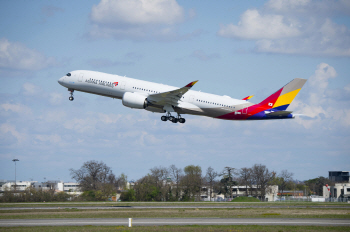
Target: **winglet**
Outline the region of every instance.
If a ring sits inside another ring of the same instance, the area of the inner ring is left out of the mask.
[[[190,88],[194,86],[193,85],[197,83],[198,81],[199,80],[195,81],[194,81],[185,86],[186,87]]]
[[[255,95],[250,95],[252,96],[248,96],[242,99],[242,100],[246,100],[247,101],[253,97]]]

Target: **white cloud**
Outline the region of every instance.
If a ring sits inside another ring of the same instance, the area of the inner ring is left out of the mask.
[[[150,1],[146,0],[130,0],[126,1],[120,0],[102,0],[97,6],[93,6],[91,14],[91,20],[97,23],[117,25],[117,24],[126,25],[136,25],[140,26],[150,24],[173,24],[181,21],[184,15],[182,7],[179,6],[175,0],[154,0]]]
[[[6,111],[12,111],[12,112],[28,114],[31,113],[31,109],[28,107],[18,103],[17,104],[5,103],[0,105],[2,106],[1,107]]]
[[[11,42],[4,38],[0,39],[0,69],[18,70],[23,71],[34,71],[42,69],[52,65],[56,62],[54,58],[49,58],[45,56],[36,50],[30,49],[23,45],[19,43]]]
[[[77,133],[84,134],[82,133],[89,134],[94,134],[96,130],[96,125],[97,121],[92,118],[74,118],[66,121],[63,125],[66,129],[76,131]]]
[[[290,54],[300,54],[316,56],[350,56],[350,31],[348,27],[335,23],[332,19],[333,15],[346,14],[350,14],[343,9],[350,9],[349,5],[343,1],[322,1],[300,0],[292,1],[270,0],[262,9],[249,9],[243,13],[238,24],[234,24],[222,25],[217,34],[224,37],[245,40],[255,40],[255,51],[260,52]]]
[[[27,83],[29,82],[22,84],[23,92],[23,94],[29,96],[34,96],[40,94],[41,90],[42,89],[38,86],[31,83]]]
[[[63,94],[54,92],[53,93],[49,93],[49,102],[54,105],[57,105],[61,103],[63,99]]]
[[[254,9],[255,10],[248,10],[242,14],[240,22],[236,25],[230,24],[226,26],[222,25],[218,33],[221,36],[230,38],[247,39],[251,40],[262,39],[277,39],[289,37],[293,37],[298,36],[300,32],[292,22],[284,22],[287,20],[281,15],[261,15],[258,10]]]
[[[155,0],[151,1],[145,0],[130,0],[126,1],[120,0],[102,0],[99,4],[92,7],[90,18],[92,25],[90,36],[95,37],[113,37],[119,39],[127,38],[138,39],[145,39],[155,37],[167,37],[175,34],[175,30],[173,26],[184,21],[184,9],[174,0]]]
[[[5,124],[1,124],[0,127],[1,137],[8,137],[5,134],[9,133],[14,137],[17,139],[18,143],[22,143],[26,138],[26,135],[21,133],[17,131],[15,126],[12,125],[7,123],[3,123]]]
[[[98,116],[101,121],[106,124],[114,124],[118,122],[122,117],[122,115],[118,115],[112,114],[108,115],[108,114],[99,113]]]
[[[336,78],[337,74],[336,70],[331,66],[325,63],[320,63],[317,67],[314,74],[308,79],[306,91],[307,91],[307,98],[300,101],[296,100],[294,103],[295,111],[304,114],[310,118],[305,119],[301,118],[296,121],[306,128],[321,127],[327,128],[328,131],[336,128],[346,127],[350,127],[350,112],[349,108],[350,104],[350,100],[345,100],[341,102],[333,98],[340,89],[329,89],[329,80]],[[347,90],[347,86],[345,86],[343,90],[345,95],[347,94],[349,96],[343,96],[345,99],[350,96],[350,94]]]

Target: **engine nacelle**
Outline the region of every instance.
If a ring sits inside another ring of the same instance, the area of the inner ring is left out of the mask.
[[[145,109],[147,106],[147,99],[145,96],[135,93],[129,92],[125,92],[122,99],[122,104],[127,107],[132,108],[141,109]]]

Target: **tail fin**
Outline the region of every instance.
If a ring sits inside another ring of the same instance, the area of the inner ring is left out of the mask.
[[[287,108],[296,96],[307,80],[299,78],[295,78],[290,82],[279,90],[261,102],[259,105],[266,107],[267,109],[271,109],[272,108],[278,110],[286,110]]]

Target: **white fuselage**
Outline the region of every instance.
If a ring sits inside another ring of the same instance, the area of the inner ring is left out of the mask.
[[[136,93],[145,97],[146,98],[151,95],[172,91],[180,88],[167,85],[130,78],[121,76],[92,71],[80,70],[79,70],[68,73],[71,75],[60,78],[58,82],[63,86],[69,89],[83,92],[95,94],[118,99],[123,99],[124,94],[128,92],[132,93]],[[176,112],[183,114],[190,114],[207,116],[212,117],[217,117],[221,115],[231,113],[254,104],[242,100],[234,99],[227,96],[222,96],[196,91],[188,90],[174,106]],[[156,106],[159,110],[149,110],[155,112],[163,112],[168,111],[160,106]]]

